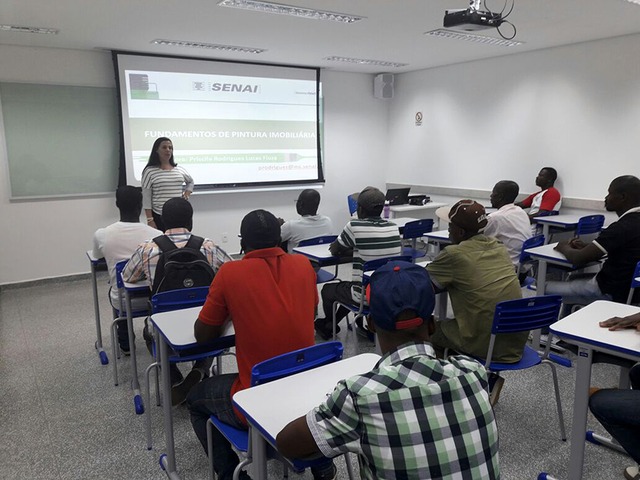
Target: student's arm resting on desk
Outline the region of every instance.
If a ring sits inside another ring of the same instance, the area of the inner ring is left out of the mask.
[[[312,410],[305,416],[297,418],[288,424],[276,437],[276,444],[279,451],[286,457],[299,459],[321,455],[331,457],[351,451],[358,451],[360,438],[358,433],[359,421],[359,414],[344,380],[339,382],[337,386],[322,404]]]
[[[209,289],[209,293],[194,325],[194,335],[198,343],[205,343],[222,336],[225,323],[229,316],[222,286],[224,282],[224,273],[222,267],[216,275]]]
[[[604,256],[604,252],[598,247],[592,243],[586,244],[572,240],[565,240],[558,243],[558,244],[554,249],[562,253],[574,266],[581,266],[594,261],[598,260]]]
[[[307,424],[306,417],[302,416],[289,423],[276,437],[276,445],[281,454],[289,458],[304,458],[319,454],[320,450],[315,441]]]
[[[350,256],[353,254],[353,250],[355,246],[355,236],[351,228],[351,224],[349,222],[335,241],[331,243],[329,249],[332,255],[337,256]]]
[[[600,327],[607,328],[612,331],[634,328],[640,331],[640,313],[636,313],[625,317],[613,317],[599,323]]]

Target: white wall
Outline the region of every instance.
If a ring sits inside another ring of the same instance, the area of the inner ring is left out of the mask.
[[[91,238],[96,229],[118,219],[113,198],[82,198],[42,201],[10,202],[4,137],[0,135],[0,221],[4,229],[0,259],[0,285],[36,279],[88,272],[88,263],[84,253],[91,245]],[[367,185],[384,187],[385,179],[387,120],[388,103],[372,97],[372,76],[326,71],[322,75],[325,104],[325,170],[326,184],[322,191],[321,212],[330,216],[338,229],[348,220],[346,195]],[[0,46],[0,81],[96,86],[114,86],[114,77],[110,53],[102,52]],[[230,252],[239,251],[237,235],[242,217],[250,210],[263,207],[286,219],[295,215],[294,201],[300,191],[245,193],[193,195],[192,202],[195,211],[194,232],[210,237]],[[222,233],[228,233],[229,243],[221,244]],[[45,159],[51,152],[41,152]]]
[[[640,63],[638,59],[639,34],[403,74],[396,77],[395,93],[390,112],[388,182],[490,190],[499,179],[512,179],[519,183],[521,192],[535,192],[534,179],[540,167],[549,165],[557,168],[560,177],[559,186],[565,197],[602,200],[611,179],[624,174],[640,175],[638,164],[640,153]],[[414,116],[418,110],[424,115],[423,126],[416,126]]]

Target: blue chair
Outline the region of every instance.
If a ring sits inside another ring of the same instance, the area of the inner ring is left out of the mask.
[[[116,332],[116,327],[118,321],[127,319],[127,311],[125,303],[125,290],[122,272],[128,261],[124,260],[115,264],[116,278],[116,286],[118,294],[119,302],[118,308],[115,309],[115,317],[110,328],[111,337],[113,364],[113,372],[114,386],[119,384],[118,378],[117,361],[120,357],[117,347]],[[150,292],[149,287],[142,283],[140,286],[128,291],[129,296],[135,298],[149,298]],[[137,414],[142,414],[144,409],[140,395],[136,394],[134,398],[135,409]],[[150,308],[143,309],[131,312],[131,318],[147,317],[150,312]],[[135,355],[135,347],[133,338],[129,338],[131,355]],[[135,379],[136,384],[138,379]]]
[[[630,289],[627,300],[626,304],[632,304],[632,302],[636,288],[640,287],[640,262],[638,262],[631,280],[631,284]]]
[[[341,305],[347,308],[350,312],[355,314],[355,321],[362,317],[363,317],[369,314],[368,306],[365,302],[364,290],[370,278],[364,273],[374,271],[383,265],[390,261],[402,261],[411,262],[412,258],[407,255],[400,255],[402,256],[386,257],[373,260],[364,263],[363,267],[362,284],[362,293],[359,304],[351,303],[345,303],[338,301],[334,302],[332,310],[332,329],[333,335],[332,339],[336,340],[336,331],[337,327],[336,316],[338,310]],[[348,328],[351,328],[349,324]]]
[[[584,216],[579,219],[576,229],[576,236],[579,237],[585,235],[597,233],[601,231],[604,224],[605,219],[604,215],[587,215],[589,216]]]
[[[524,251],[531,248],[538,247],[544,245],[545,241],[544,235],[538,235],[530,238],[524,241],[522,247],[521,252],[519,257],[519,261],[517,269],[517,273],[518,277],[523,271],[523,268],[528,264],[532,262],[531,256]]]
[[[209,290],[208,286],[203,286],[156,293],[151,299],[152,314],[203,306]],[[176,355],[170,355],[169,362],[173,364],[199,360],[210,357],[216,357],[217,362],[216,371],[221,373],[221,355],[230,354],[229,347],[233,346],[234,340],[230,338],[227,344],[216,343],[216,348],[199,348]],[[145,392],[146,398],[150,400],[150,379],[152,370],[156,371],[156,404],[160,405],[158,373],[159,362],[155,361],[148,366],[145,371],[146,388]],[[150,411],[147,409],[146,420],[147,449],[152,450],[152,441]],[[155,359],[157,355],[154,342],[153,355]],[[186,319],[191,322],[194,319]]]
[[[427,233],[432,232],[434,223],[433,219],[424,219],[420,220],[412,221],[405,224],[402,237],[406,241],[410,241],[411,245],[402,248],[402,255],[409,255],[413,261],[418,258],[424,257],[427,252],[422,250],[417,249],[417,239],[422,237]]]
[[[321,244],[330,244],[337,239],[337,235],[328,235],[326,236],[322,236],[316,237],[309,239],[303,240],[299,242],[298,246],[305,246]],[[317,277],[317,284],[325,283],[333,280],[337,277],[338,271],[338,264],[336,263],[334,273],[324,270],[320,268],[316,273]]]
[[[357,198],[358,192],[351,194],[347,196],[349,212],[350,216],[352,216],[356,213],[358,205],[357,202]]]
[[[542,329],[554,323],[558,320],[562,299],[560,295],[547,295],[500,302],[496,305],[487,355],[485,360],[479,359],[484,364],[488,371],[498,373],[504,371],[511,371],[527,369],[543,363],[549,365],[552,372],[561,436],[562,441],[566,440],[566,434],[560,396],[556,369],[554,364],[549,358],[549,352],[551,344],[550,337],[542,354],[525,344],[522,359],[515,363],[505,363],[493,362],[493,351],[497,335]]]
[[[322,343],[277,356],[254,365],[251,376],[251,387],[272,381],[338,361],[343,357],[343,346],[339,341]],[[208,454],[211,480],[215,479],[212,460],[213,454],[212,428],[215,426],[239,452],[246,452],[247,456],[236,468],[233,475],[234,480],[239,478],[240,471],[252,461],[248,430],[238,429],[220,421],[217,417],[212,415],[207,423]],[[306,469],[319,463],[325,459],[308,461],[296,460],[289,460],[279,455],[275,449],[271,449],[270,454],[281,461],[285,467],[285,477],[287,469],[287,464],[291,466],[296,473],[300,473]],[[348,453],[345,457],[350,479],[354,478]]]

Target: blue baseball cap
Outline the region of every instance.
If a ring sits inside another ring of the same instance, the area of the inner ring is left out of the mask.
[[[366,291],[370,313],[370,317],[374,324],[384,330],[391,331],[414,328],[419,326],[431,317],[435,304],[435,294],[429,274],[423,267],[404,261],[390,261],[376,270],[372,275]],[[417,313],[415,318],[403,320],[397,320],[399,315],[406,310],[413,310]]]

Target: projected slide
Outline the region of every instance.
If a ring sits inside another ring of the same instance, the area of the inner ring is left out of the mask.
[[[193,177],[197,187],[209,186],[214,188],[299,183],[322,181],[318,144],[318,85],[316,69],[296,69],[285,67],[176,59],[163,57],[138,57],[126,55],[127,59],[118,58],[127,177],[127,182],[138,184],[148,159],[151,146],[157,137],[167,137],[173,140],[175,161],[187,169]]]

